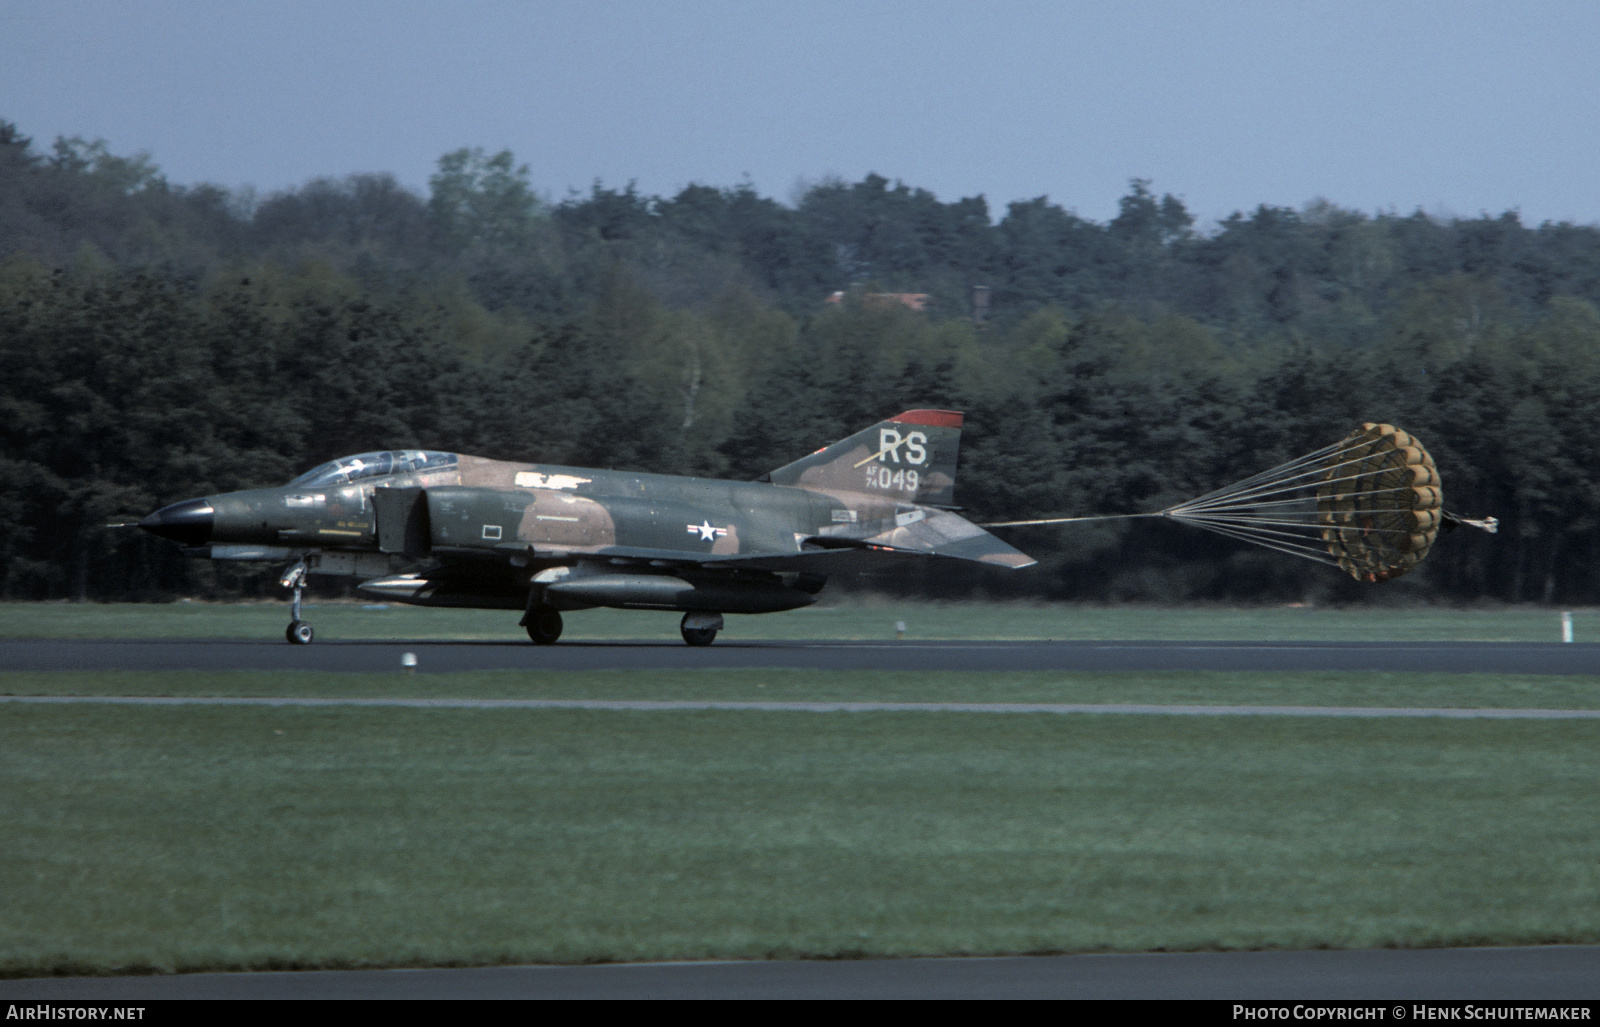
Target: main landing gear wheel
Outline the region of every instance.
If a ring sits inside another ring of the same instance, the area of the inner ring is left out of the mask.
[[[682,628],[681,633],[684,641],[691,646],[701,647],[710,646],[714,641],[718,631],[712,629],[704,629]]]
[[[526,630],[531,640],[538,645],[550,645],[557,641],[563,631],[563,621],[559,611],[551,607],[541,607],[529,612],[526,622]]]
[[[286,640],[292,644],[304,645],[312,642],[314,638],[314,628],[308,623],[295,619],[289,624],[286,630]]]
[[[690,613],[684,616],[680,628],[681,635],[688,645],[696,647],[710,646],[714,641],[719,629],[724,625],[720,614]]]

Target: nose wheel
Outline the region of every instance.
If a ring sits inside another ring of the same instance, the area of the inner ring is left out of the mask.
[[[290,644],[303,645],[310,644],[314,638],[314,631],[311,625],[301,620],[301,603],[307,568],[303,560],[289,568],[279,581],[281,585],[293,590],[291,609],[291,621],[286,630],[286,639]]]

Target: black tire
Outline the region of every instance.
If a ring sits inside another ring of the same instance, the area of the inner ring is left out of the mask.
[[[314,630],[310,624],[303,621],[295,620],[290,623],[286,630],[286,639],[290,644],[303,645],[310,644],[314,638]]]
[[[563,629],[563,621],[559,611],[551,607],[539,607],[530,612],[526,626],[527,633],[533,642],[540,645],[549,645],[558,641]]]
[[[684,640],[689,646],[700,647],[710,646],[715,640],[717,633],[717,629],[692,629],[687,627],[679,629]]]

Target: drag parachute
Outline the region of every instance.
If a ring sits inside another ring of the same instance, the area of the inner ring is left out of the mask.
[[[1338,442],[1192,500],[1152,513],[1015,521],[983,525],[994,527],[1142,517],[1165,517],[1293,555],[1336,566],[1360,581],[1381,582],[1403,576],[1426,556],[1441,530],[1465,523],[1493,533],[1498,529],[1496,519],[1470,520],[1443,511],[1440,477],[1431,457],[1417,438],[1388,424],[1367,423]]]
[[[1412,436],[1389,425],[1368,423],[1341,442],[1345,452],[1323,472],[1317,487],[1318,522],[1328,550],[1340,567],[1357,579],[1376,582],[1401,576],[1422,560],[1436,540],[1442,519],[1442,498],[1439,475],[1430,455]]]

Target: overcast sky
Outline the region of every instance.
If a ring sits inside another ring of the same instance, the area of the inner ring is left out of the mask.
[[[532,2],[356,0],[0,0],[0,114],[45,147],[57,134],[106,138],[114,152],[149,151],[172,181],[279,189],[319,176],[386,170],[422,192],[439,154],[463,146],[513,150],[541,191],[557,199],[598,179],[666,194],[692,182],[732,186],[747,176],[762,193],[788,200],[799,181],[877,172],[953,199],[983,193],[998,218],[1008,201],[1044,195],[1095,220],[1112,216],[1131,176],[1181,196],[1204,222],[1261,203],[1299,206],[1319,196],[1348,207],[1472,215],[1518,208],[1526,221],[1600,222],[1600,4],[1592,2],[1256,2],[1149,0],[1046,2],[671,0]]]

